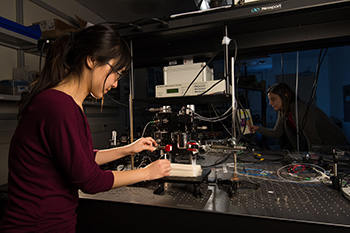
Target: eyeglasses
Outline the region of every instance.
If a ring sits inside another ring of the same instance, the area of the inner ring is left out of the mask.
[[[118,81],[123,78],[124,74],[118,70],[110,64],[108,63],[110,62],[105,61],[106,64],[110,66],[112,70],[111,71],[107,76],[107,77],[112,73],[116,73],[117,75],[117,77],[115,81]]]

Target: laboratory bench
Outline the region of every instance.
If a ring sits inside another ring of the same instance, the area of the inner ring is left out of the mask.
[[[271,152],[270,158],[267,152],[261,158],[261,154],[243,155],[237,163],[237,178],[241,183],[237,189],[233,189],[225,181],[231,182],[234,175],[233,158],[221,153],[208,153],[198,163],[204,167],[210,164],[214,164],[228,157],[225,163],[211,167],[209,176],[200,185],[200,195],[195,195],[193,183],[165,182],[164,191],[160,194],[154,194],[162,180],[150,182],[143,182],[136,185],[119,188],[93,195],[79,193],[80,197],[78,211],[78,217],[77,232],[137,232],[141,231],[150,232],[154,231],[177,232],[186,229],[198,232],[217,232],[225,230],[231,231],[238,230],[242,231],[291,232],[350,232],[350,202],[338,191],[332,188],[329,180],[311,177],[320,174],[328,174],[324,170],[320,173],[320,167],[307,163],[298,163],[286,165],[286,161],[276,152]],[[300,178],[308,171],[315,171],[309,178]]]

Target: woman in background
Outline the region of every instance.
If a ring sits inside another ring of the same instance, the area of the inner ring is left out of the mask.
[[[142,181],[156,179],[169,175],[171,169],[169,161],[164,159],[152,163],[145,168],[127,171],[105,171],[99,169],[99,165],[145,150],[154,151],[157,144],[152,138],[142,138],[127,146],[105,150],[95,151],[93,147],[89,125],[83,110],[83,101],[90,94],[99,100],[112,88],[117,87],[118,81],[129,68],[131,56],[127,46],[118,33],[108,26],[96,25],[73,34],[67,34],[57,38],[47,53],[45,65],[39,78],[33,85],[31,92],[21,101],[19,111],[20,120],[10,144],[9,157],[9,167],[8,190],[9,200],[0,227],[0,232],[75,232],[76,218],[76,208],[78,204],[78,189],[91,194]]]
[[[309,108],[306,103],[298,99],[298,116],[296,116],[296,112],[295,93],[286,83],[277,83],[268,88],[267,92],[269,103],[278,114],[278,117],[274,128],[270,129],[263,127],[252,125],[250,127],[250,131],[254,133],[257,132],[269,137],[280,138],[284,135],[286,136],[286,144],[280,145],[284,148],[297,150],[297,132],[296,117],[298,117],[299,126],[299,134],[300,142],[299,147],[300,151],[308,151],[315,145],[343,146],[347,144],[347,140],[345,135],[342,130],[333,123],[324,112],[312,104]]]

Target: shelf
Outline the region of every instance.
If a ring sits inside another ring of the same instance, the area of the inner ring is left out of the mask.
[[[12,95],[0,94],[0,101],[18,101],[22,98],[21,97],[20,95]]]
[[[10,48],[20,50],[18,49],[27,50],[31,50],[34,48],[36,49],[37,44],[37,40],[34,39],[21,34],[4,28],[0,27],[0,45],[2,45]]]
[[[26,51],[36,49],[37,43],[37,39],[39,39],[41,35],[40,29],[38,25],[28,26],[28,27],[18,23],[12,21],[0,16],[0,45],[2,45],[13,49]]]
[[[231,101],[231,97],[223,94],[216,94],[214,95],[193,96],[189,96],[181,97],[183,96],[177,97],[156,98],[140,99],[133,100],[136,102],[149,103],[165,105],[177,105],[198,104],[204,104],[222,102],[227,102]]]

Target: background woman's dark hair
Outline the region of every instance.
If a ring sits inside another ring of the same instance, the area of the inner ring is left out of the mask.
[[[19,118],[23,111],[33,97],[42,91],[56,86],[67,78],[67,75],[74,74],[74,77],[80,77],[84,67],[87,66],[86,60],[89,56],[97,62],[97,66],[104,65],[112,59],[116,59],[116,64],[112,64],[117,71],[125,67],[128,71],[131,61],[131,55],[127,44],[112,27],[101,24],[99,25],[91,26],[81,31],[63,35],[57,38],[48,50],[45,61],[45,64],[38,79],[32,84],[31,90],[27,95],[23,97],[19,104]]]
[[[295,93],[287,84],[280,82],[282,83],[277,83],[273,85],[268,88],[267,93],[272,93],[277,95],[281,98],[282,102],[282,108],[280,112],[282,116],[287,116],[291,110],[291,104],[295,102]]]

